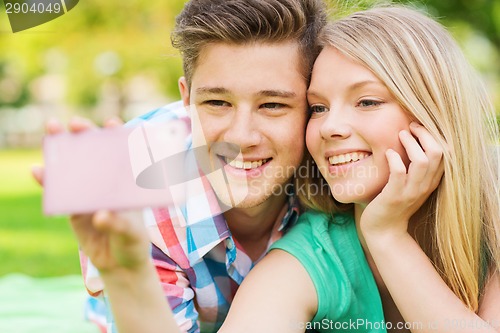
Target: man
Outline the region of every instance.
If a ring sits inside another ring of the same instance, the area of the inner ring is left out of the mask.
[[[165,294],[181,330],[189,332],[215,332],[223,322],[237,288],[252,267],[297,219],[300,210],[290,187],[294,174],[303,157],[307,110],[306,91],[313,62],[319,51],[315,44],[316,35],[326,22],[324,3],[319,0],[190,0],[178,17],[172,37],[173,45],[181,51],[185,76],[179,80],[179,87],[186,114],[171,105],[134,120],[133,124],[167,116],[175,119],[190,116],[192,135],[191,148],[207,149],[207,156],[214,156],[223,168],[226,177],[222,182],[200,174],[197,185],[204,189],[179,206],[151,210],[146,214],[152,246],[152,256]],[[123,223],[122,230],[112,229],[110,220],[123,218],[107,212],[98,212],[90,223],[88,216],[73,216],[72,222],[82,247],[106,282],[121,280],[133,270],[140,259],[133,249],[136,235]],[[101,294],[103,286],[82,261],[88,290],[96,296]],[[113,323],[108,323],[108,332],[115,331]]]

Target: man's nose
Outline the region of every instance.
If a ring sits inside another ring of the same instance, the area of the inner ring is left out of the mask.
[[[238,145],[242,149],[253,147],[258,145],[261,141],[261,133],[260,133],[257,119],[258,115],[249,107],[240,107],[234,111],[233,116],[224,134],[224,141]]]

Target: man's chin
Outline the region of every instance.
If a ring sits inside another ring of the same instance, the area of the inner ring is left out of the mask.
[[[232,195],[226,192],[224,193],[218,193],[216,189],[216,194],[221,205],[221,208],[225,211],[232,208],[252,208],[257,206],[265,202],[271,196],[271,192],[270,194],[262,193],[261,195],[257,195],[249,193],[231,193]]]
[[[272,197],[280,197],[284,195],[293,193],[293,187],[291,183],[285,182],[284,184],[280,182],[268,183],[270,182],[262,182],[258,184],[254,183],[249,186],[246,184],[235,183],[229,182],[229,186],[224,185],[220,187],[221,183],[212,183],[213,188],[223,211],[233,208],[252,208],[261,205]]]

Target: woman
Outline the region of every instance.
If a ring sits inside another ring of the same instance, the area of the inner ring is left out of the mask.
[[[315,63],[308,98],[312,114],[308,124],[306,139],[307,147],[332,193],[332,198],[306,197],[309,206],[335,216],[338,211],[347,211],[354,219],[358,235],[381,296],[387,328],[432,331],[476,330],[491,331],[500,330],[500,231],[498,171],[494,163],[495,148],[487,146],[499,142],[495,114],[480,83],[453,40],[444,29],[435,22],[413,10],[395,7],[374,9],[354,14],[331,25],[323,34],[324,49]],[[328,247],[313,246],[314,255],[306,256],[302,242],[308,238],[307,232],[329,231],[332,240],[337,237],[326,223],[330,219],[328,215],[306,214],[290,234],[274,246],[289,252],[298,258],[308,271],[317,266],[318,250]],[[438,183],[437,189],[427,198],[421,194]],[[317,289],[326,280],[324,275],[314,280]],[[333,296],[318,298],[318,304],[327,303]],[[444,166],[444,175],[441,181],[439,171]],[[442,167],[438,161],[443,151]],[[271,265],[271,254],[266,264]]]

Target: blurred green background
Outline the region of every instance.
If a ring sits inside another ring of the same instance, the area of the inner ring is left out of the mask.
[[[108,1],[84,0],[63,16],[40,26],[18,33],[12,33],[3,2],[0,1],[0,276],[13,272],[24,273],[36,277],[56,276],[80,273],[77,245],[65,218],[47,218],[41,214],[41,190],[30,176],[31,165],[44,163],[40,150],[44,124],[52,116],[66,122],[73,114],[89,117],[99,123],[113,115],[128,119],[176,99],[177,79],[182,73],[180,58],[170,45],[169,35],[175,16],[183,7],[184,1]]]
[[[47,218],[41,214],[41,190],[30,176],[30,165],[43,163],[40,149],[44,124],[50,118],[59,118],[64,122],[74,115],[89,117],[98,123],[111,116],[118,116],[127,120],[178,98],[177,81],[182,72],[180,58],[175,50],[171,48],[169,36],[175,16],[185,4],[182,0],[145,1],[134,0],[84,0],[68,13],[50,22],[23,32],[12,33],[4,5],[0,1],[0,278],[5,277],[6,285],[2,292],[14,288],[8,279],[11,273],[21,273],[38,279],[70,275],[74,276],[80,273],[77,244],[65,218]],[[500,0],[430,0],[411,2],[415,5],[424,8],[448,28],[460,43],[470,61],[481,74],[490,92],[496,106],[500,111]],[[3,313],[0,301],[0,329],[8,322],[13,324],[10,312]],[[73,325],[67,332],[93,332],[94,327],[78,330]],[[32,320],[33,332],[40,332],[40,326]],[[368,1],[356,0],[357,5]],[[84,303],[77,298],[74,304]],[[67,309],[73,314],[79,311]]]
[[[178,98],[176,81],[182,72],[180,58],[175,50],[171,48],[169,36],[175,16],[185,4],[180,0],[149,1],[129,0],[84,0],[65,15],[38,27],[19,33],[12,34],[3,2],[0,6],[0,276],[15,272],[37,277],[48,277],[79,274],[77,246],[65,218],[46,218],[41,213],[41,190],[30,177],[30,165],[42,162],[40,148],[45,120],[55,117],[65,121],[74,115],[89,117],[98,122],[115,115],[127,120]],[[415,5],[424,8],[448,28],[461,44],[468,58],[481,74],[499,111],[500,100],[500,0],[430,0],[426,1],[411,1]]]

